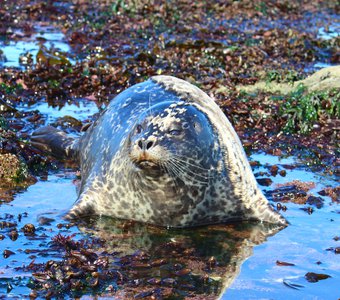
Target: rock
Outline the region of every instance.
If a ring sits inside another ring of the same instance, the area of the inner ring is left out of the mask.
[[[242,90],[248,93],[254,92],[261,91],[284,94],[289,94],[302,84],[306,88],[306,92],[309,93],[315,91],[320,91],[329,90],[335,88],[340,88],[340,65],[338,66],[333,66],[321,69],[310,76],[302,80],[297,81],[292,83],[283,83],[260,81],[253,85],[238,85],[236,90]]]
[[[340,88],[340,64],[339,66],[335,66],[324,68],[318,71],[312,75],[303,80],[297,82],[298,84],[301,83],[308,89],[308,92],[327,90],[335,88]]]
[[[258,178],[257,181],[259,185],[264,186],[270,186],[272,184],[272,180],[269,178]]]
[[[14,185],[17,186],[26,186],[35,182],[35,178],[29,174],[26,164],[19,159],[16,155],[9,153],[0,154],[0,187],[9,187]]]
[[[306,202],[307,204],[315,206],[319,209],[322,207],[323,207],[324,203],[323,205],[324,200],[320,197],[313,196],[309,196]]]
[[[17,175],[20,171],[21,167],[21,164],[19,160],[14,154],[7,153],[5,154],[0,154],[0,174],[1,182],[8,181],[12,181]]]

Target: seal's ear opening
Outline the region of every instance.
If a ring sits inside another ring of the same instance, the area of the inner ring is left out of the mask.
[[[74,138],[70,137],[63,131],[51,126],[45,126],[33,132],[30,140],[32,145],[36,148],[42,151],[50,154],[57,158],[61,159],[66,158],[71,158],[74,156],[75,152],[72,147],[74,143]]]

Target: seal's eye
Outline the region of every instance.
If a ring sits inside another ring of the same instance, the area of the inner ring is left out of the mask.
[[[181,130],[175,129],[171,129],[173,130],[169,130],[169,134],[173,136],[177,136],[181,134],[183,132]]]
[[[142,127],[139,123],[136,127],[136,133],[138,134],[142,132]]]
[[[184,129],[188,129],[189,127],[189,123],[188,122],[184,122],[182,125],[183,130]]]

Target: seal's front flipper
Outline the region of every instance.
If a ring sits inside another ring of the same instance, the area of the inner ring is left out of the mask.
[[[65,219],[70,220],[79,219],[77,218],[92,216],[96,214],[95,204],[96,202],[95,194],[94,192],[90,190],[85,190],[87,191],[82,192],[77,201],[69,211],[64,217]]]
[[[57,158],[64,158],[66,157],[71,158],[75,156],[74,142],[75,140],[74,138],[70,137],[63,131],[51,126],[47,126],[37,129],[39,130],[34,131],[31,137],[31,144],[35,147],[43,151],[51,154]]]
[[[257,198],[253,198],[254,201],[252,207],[252,212],[248,219],[251,219],[253,215],[254,217],[262,222],[263,222],[280,225],[285,227],[289,224],[287,220],[280,214],[276,211],[274,209],[268,202],[268,201],[263,194],[258,192],[258,196]]]

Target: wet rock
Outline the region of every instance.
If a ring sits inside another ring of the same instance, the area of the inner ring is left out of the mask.
[[[18,236],[18,232],[15,230],[11,230],[13,231],[10,231],[8,235],[11,240],[13,241],[17,240]]]
[[[0,229],[8,228],[12,228],[17,226],[17,224],[13,222],[5,221],[1,221],[0,224]]]
[[[12,291],[13,287],[8,281],[7,286],[7,293],[10,293]]]
[[[214,268],[217,264],[217,261],[215,257],[213,256],[209,258],[207,264],[208,268],[210,269]]]
[[[38,220],[39,224],[40,225],[51,225],[51,224],[55,219],[43,216],[41,216],[41,218],[40,216]],[[58,224],[57,226],[58,228],[62,228],[63,225],[62,224]]]
[[[310,215],[314,212],[314,209],[311,207],[302,207],[304,208],[299,208],[302,210],[306,212]]]
[[[305,274],[305,277],[307,281],[313,283],[317,282],[321,280],[324,280],[331,277],[331,276],[326,274],[322,274],[311,272],[309,272]]]
[[[38,295],[37,291],[34,290],[30,292],[29,297],[31,299],[35,299],[39,296]]]
[[[340,186],[338,186],[333,188],[331,187],[325,188],[325,189],[317,193],[323,196],[327,196],[331,197],[332,201],[335,202],[340,202]]]
[[[282,177],[285,177],[286,175],[286,170],[280,170],[279,173]]]
[[[306,202],[306,204],[312,205],[317,207],[319,209],[324,206],[324,201],[321,197],[309,196]]]
[[[15,254],[13,251],[9,250],[4,250],[3,253],[3,257],[6,258],[10,257],[10,256]]]
[[[26,164],[22,161],[15,155],[10,153],[6,153],[4,154],[0,154],[0,187],[9,187],[14,185],[17,186],[26,186],[35,182],[36,180],[28,173],[28,169]]]
[[[278,203],[277,202],[276,207],[279,212],[280,210],[285,211],[287,210],[287,207],[286,206],[281,204],[282,203]]]
[[[237,89],[242,90],[249,92],[260,91],[274,92],[278,92],[282,94],[287,94],[295,90],[299,86],[303,85],[308,92],[329,90],[334,89],[340,89],[340,66],[330,66],[332,67],[327,67],[320,70],[303,80],[292,82],[294,83],[278,83],[273,81],[268,83],[269,82],[262,81],[258,82],[254,85],[250,86],[243,86],[241,85],[237,86]]]
[[[276,176],[278,172],[279,169],[277,165],[273,165],[270,169],[270,173],[272,176]]]
[[[340,254],[340,247],[332,247],[325,250],[330,251],[332,251],[336,254]]]
[[[22,232],[23,231],[25,235],[30,236],[34,235],[36,230],[34,225],[32,224],[27,224],[22,228]]]
[[[8,153],[4,154],[0,154],[0,178],[2,182],[6,181],[10,181],[14,180],[14,179],[20,171],[21,167],[21,164],[19,160],[15,155]]]
[[[257,181],[259,185],[264,186],[269,186],[271,185],[273,181],[269,178],[257,178]]]
[[[316,72],[312,75],[308,77],[304,80],[302,82],[303,85],[306,86],[309,92],[314,91],[327,90],[331,89],[340,88],[340,66],[334,66],[330,67],[324,68]],[[299,84],[299,82],[296,83]]]
[[[161,279],[159,278],[152,278],[148,280],[147,279],[147,283],[154,285],[160,285],[161,283]]]
[[[276,261],[276,265],[281,266],[295,266],[295,264],[282,261]]]
[[[56,122],[55,122],[50,125],[57,127],[59,126],[60,127],[64,129],[72,128],[78,131],[80,131],[82,127],[82,122],[71,116],[64,116],[62,117],[57,119]]]
[[[293,202],[299,204],[305,204],[309,195],[303,190],[299,187],[295,185],[284,185],[270,191],[265,191],[265,195],[270,199],[271,199],[276,202]]]

